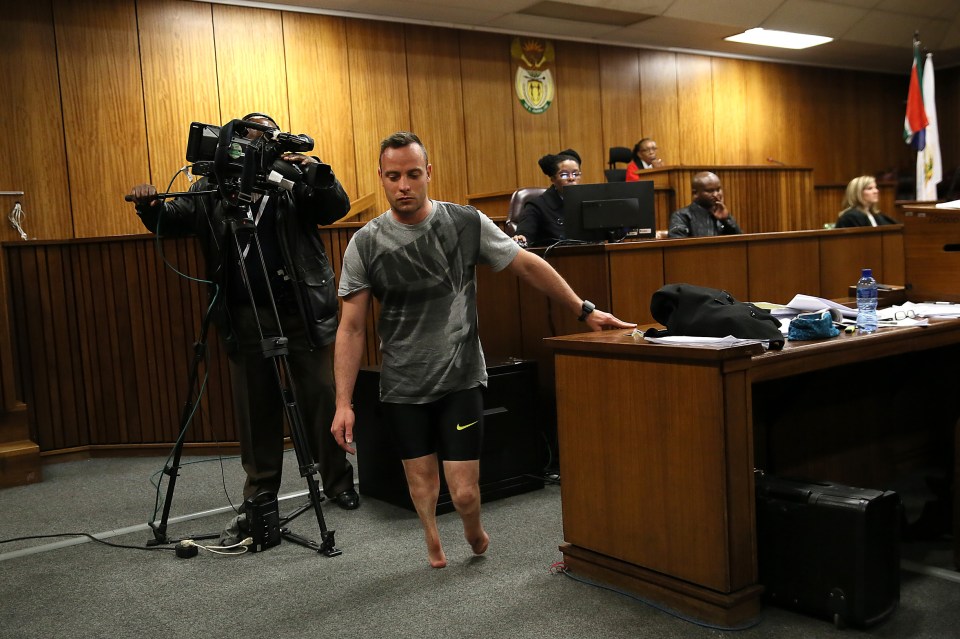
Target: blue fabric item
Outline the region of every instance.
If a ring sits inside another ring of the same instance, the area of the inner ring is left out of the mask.
[[[834,326],[830,311],[801,314],[791,321],[788,330],[788,340],[810,340],[828,338],[837,336],[841,332]]]

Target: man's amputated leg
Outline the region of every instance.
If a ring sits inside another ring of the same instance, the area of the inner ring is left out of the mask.
[[[489,544],[489,537],[483,528],[480,515],[479,460],[455,461],[444,460],[444,475],[451,494],[452,501],[463,522],[464,534],[474,553],[478,555],[485,552]]]
[[[436,510],[440,485],[438,460],[435,453],[421,457],[402,460],[410,494],[423,528],[430,563],[433,568],[441,568],[446,566],[446,558],[442,548],[436,521]]]

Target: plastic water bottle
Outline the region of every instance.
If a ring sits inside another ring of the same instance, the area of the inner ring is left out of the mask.
[[[878,298],[878,291],[876,281],[872,276],[872,269],[864,268],[857,284],[857,307],[858,311],[856,321],[857,330],[861,333],[871,333],[877,330],[878,324],[877,310]]]

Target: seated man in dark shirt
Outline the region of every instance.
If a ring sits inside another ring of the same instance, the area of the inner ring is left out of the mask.
[[[712,172],[702,172],[693,176],[692,181],[693,203],[672,213],[669,224],[668,238],[698,237],[737,234],[743,233],[723,201],[723,194],[720,179]]]
[[[549,154],[539,158],[538,163],[543,173],[550,178],[551,186],[540,196],[526,202],[522,209],[514,239],[522,246],[534,246],[548,244],[565,238],[563,226],[563,190],[565,186],[579,184],[581,177],[581,158],[574,149],[566,149],[557,154]]]

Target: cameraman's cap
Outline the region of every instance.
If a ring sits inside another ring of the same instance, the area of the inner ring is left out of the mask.
[[[252,118],[260,118],[270,120],[275,126],[279,126],[276,120],[272,117],[266,114],[258,112],[253,112],[244,116],[242,119],[246,121]]]

